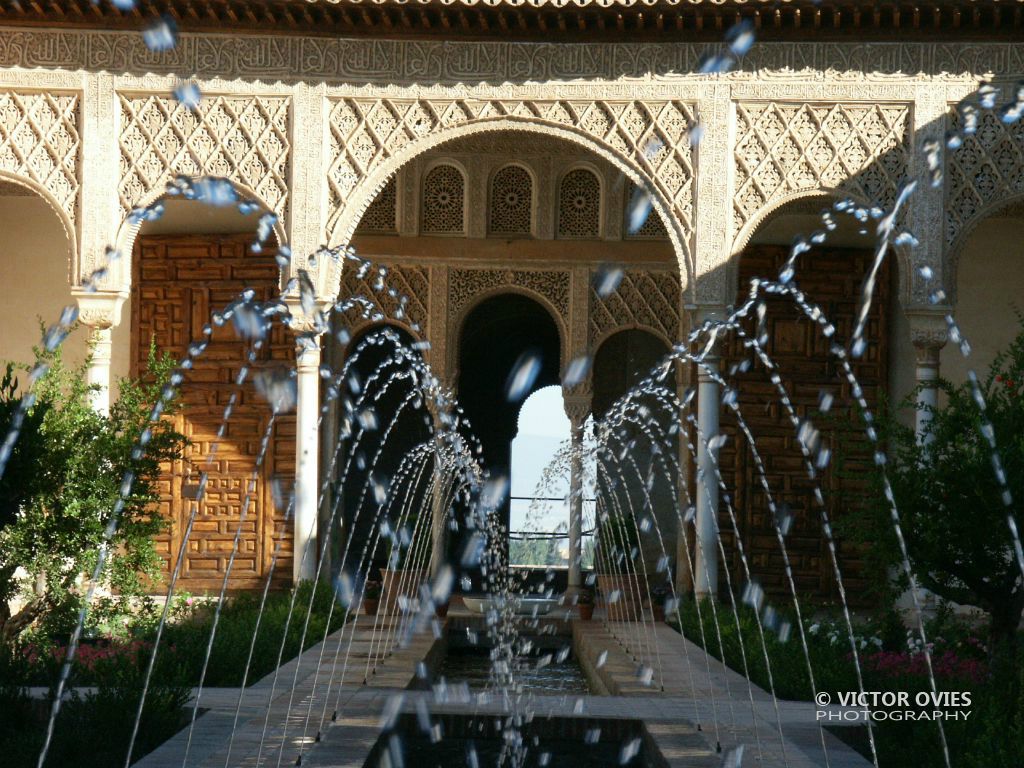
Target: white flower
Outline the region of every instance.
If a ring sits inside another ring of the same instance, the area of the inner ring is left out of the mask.
[[[817,623],[810,625],[808,632],[811,634],[817,634],[818,631],[820,627],[821,626]]]

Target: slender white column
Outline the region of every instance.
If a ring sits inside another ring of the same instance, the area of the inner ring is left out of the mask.
[[[581,576],[583,509],[582,459],[580,453],[583,442],[583,428],[581,424],[578,428],[574,423],[572,430],[572,453],[570,465],[570,484],[569,539],[568,543],[569,553],[568,586],[571,590],[576,590],[582,585]]]
[[[928,425],[932,418],[932,410],[936,408],[938,404],[939,348],[934,346],[927,347],[921,346],[916,349],[915,381],[918,386],[916,399],[915,432],[918,442],[924,444],[931,442],[932,436],[926,431]]]
[[[296,412],[296,475],[295,494],[294,563],[293,576],[295,581],[311,579],[315,576],[318,556],[317,546],[318,536],[318,497],[319,453],[318,424],[320,393],[320,377],[319,372],[321,352],[318,337],[300,336],[296,348],[297,390]]]
[[[79,289],[74,289],[73,294],[79,306],[79,318],[82,324],[90,329],[90,354],[88,370],[86,374],[87,382],[96,388],[90,392],[90,402],[95,411],[108,415],[110,406],[112,344],[112,329],[120,323],[121,309],[127,296],[126,292],[116,291],[101,291],[89,292]]]
[[[569,559],[568,576],[568,587],[570,592],[578,591],[582,585],[582,542],[584,493],[583,488],[584,475],[582,456],[585,424],[591,409],[591,393],[563,395],[565,409],[571,424],[571,434],[572,454],[570,458],[570,468],[568,554]]]
[[[707,367],[698,367],[698,424],[700,433],[697,439],[696,524],[695,592],[698,597],[717,594],[718,559],[716,538],[719,491],[715,473],[716,450],[707,444],[719,433],[719,415],[720,401],[719,384],[711,377],[718,372],[718,361],[716,357],[708,356],[704,360]]]
[[[932,440],[925,430],[932,417],[931,412],[938,404],[938,386],[940,351],[946,342],[948,335],[945,317],[948,308],[926,308],[908,307],[906,312],[910,325],[910,334],[916,357],[915,368],[915,382],[917,386],[915,422],[915,433],[919,443],[924,444]]]
[[[91,355],[87,372],[87,381],[90,386],[95,388],[90,393],[90,404],[94,410],[105,415],[109,414],[110,406],[111,365],[112,353],[112,327],[93,327],[90,336]]]
[[[694,585],[693,579],[690,530],[691,524],[687,521],[684,508],[678,516],[678,527],[676,543],[674,583],[677,594],[688,594],[692,592]],[[677,480],[678,498],[681,505],[685,507],[686,499],[693,497],[689,486],[693,459],[688,448],[689,435],[683,411],[676,415],[681,427],[677,439],[677,453],[680,472]],[[685,403],[686,389],[689,383],[689,365],[677,365],[677,396],[680,403]]]

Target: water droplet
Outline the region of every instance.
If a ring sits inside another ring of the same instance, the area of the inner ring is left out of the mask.
[[[622,281],[624,274],[623,270],[619,267],[611,266],[603,266],[596,272],[594,283],[595,290],[599,297],[606,298],[618,289]]]
[[[520,355],[513,366],[505,387],[505,397],[508,402],[519,402],[529,393],[541,370],[541,358],[538,352],[529,350]]]
[[[236,206],[239,197],[238,193],[233,184],[227,179],[218,177],[204,177],[195,181],[193,187],[195,200],[216,207]]]
[[[627,229],[629,234],[635,234],[644,226],[651,213],[653,205],[652,197],[646,189],[638,186],[634,190],[628,205],[627,212]]]
[[[276,413],[282,413],[290,411],[295,405],[297,397],[297,386],[293,371],[285,368],[268,368],[257,371],[253,376],[253,383],[256,390],[271,406],[272,410]]]
[[[186,108],[193,111],[197,110],[201,101],[201,92],[199,87],[192,81],[180,84],[174,89],[173,94],[174,98]]]
[[[729,46],[731,52],[737,57],[741,57],[748,53],[755,41],[754,27],[750,21],[745,19],[734,25],[727,31],[725,39]]]
[[[590,369],[592,359],[588,356],[581,356],[572,360],[567,367],[563,380],[563,386],[567,388],[572,388],[584,381]]]
[[[728,752],[725,757],[722,764],[722,768],[742,768],[742,764],[744,749],[744,745],[741,744]]]
[[[619,765],[626,765],[636,757],[640,753],[641,738],[634,738],[621,747],[619,757]]]
[[[142,32],[144,44],[151,50],[155,52],[163,52],[173,49],[177,42],[177,25],[172,17],[165,15],[156,20]]]

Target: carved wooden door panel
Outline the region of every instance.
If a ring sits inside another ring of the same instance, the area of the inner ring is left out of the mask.
[[[194,591],[220,589],[240,523],[242,528],[229,586],[233,589],[253,589],[262,586],[270,565],[276,541],[284,535],[274,577],[276,584],[291,579],[291,531],[283,528],[285,509],[276,510],[270,486],[276,476],[287,496],[294,479],[294,417],[290,414],[274,423],[263,465],[255,472],[260,444],[271,418],[268,406],[251,387],[252,373],[241,388],[234,384],[248,356],[253,353],[253,368],[294,364],[294,353],[287,331],[277,326],[260,350],[254,350],[228,323],[214,329],[208,349],[195,363],[181,389],[183,411],[174,417],[177,428],[191,441],[184,459],[167,468],[160,484],[160,512],[172,521],[171,531],[158,539],[158,547],[167,569],[173,568],[195,500],[200,474],[208,471],[207,489],[198,507],[182,565],[179,588]],[[278,292],[278,271],[271,249],[255,255],[249,249],[252,236],[141,236],[135,246],[132,315],[134,348],[133,373],[144,370],[151,343],[181,360],[191,342],[202,339],[204,326],[245,288],[255,288],[261,299],[270,299]],[[237,401],[225,425],[222,416],[233,395]],[[242,510],[251,483],[245,515]]]
[[[798,312],[789,299],[773,298],[767,301],[767,351],[776,365],[800,419],[810,416],[833,450],[833,461],[820,478],[832,519],[841,517],[843,508],[855,502],[857,482],[848,477],[851,470],[864,467],[871,453],[859,417],[851,408],[852,392],[828,351],[831,342],[847,343],[852,334],[864,276],[873,257],[870,251],[846,249],[817,249],[800,257],[796,273],[799,286],[813,302],[818,303],[837,328],[833,341],[825,338],[816,325]],[[822,529],[820,513],[792,425],[763,366],[757,364],[748,373],[736,375],[741,412],[754,438],[775,503],[784,505],[792,515],[792,526],[785,541],[798,593],[837,598],[832,567]],[[783,562],[768,504],[749,445],[727,408],[723,410],[723,426],[731,437],[720,457],[723,476],[732,493],[738,525],[753,574],[770,594],[789,597]],[[881,274],[866,330],[867,351],[853,366],[869,404],[874,408],[888,377],[888,319],[889,275],[888,262]],[[776,276],[788,255],[788,247],[754,246],[746,248],[740,260],[740,286],[747,286],[754,276]],[[840,566],[849,598],[863,596],[864,582],[859,554],[853,546],[840,542]],[[744,583],[743,571],[733,543],[733,524],[723,503],[719,520],[735,586]],[[844,441],[845,465],[842,473],[836,472],[837,429],[850,428]],[[835,402],[827,417],[818,413],[820,391],[832,393]],[[735,340],[726,354],[724,369],[743,358],[741,346]],[[745,329],[753,334],[753,321]]]

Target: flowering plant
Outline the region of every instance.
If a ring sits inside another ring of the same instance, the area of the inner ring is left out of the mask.
[[[879,579],[891,585],[892,596],[909,587],[894,527],[887,480],[900,518],[905,543],[917,583],[948,601],[981,609],[990,616],[990,653],[1005,644],[1004,658],[1016,660],[1017,631],[1024,608],[1024,587],[1014,550],[1014,536],[1008,526],[1006,498],[1024,498],[1024,399],[1019,396],[1024,376],[1024,330],[994,359],[985,377],[955,385],[947,381],[938,382],[946,402],[934,408],[925,406],[930,418],[919,437],[910,426],[917,393],[913,393],[900,407],[909,413],[903,421],[884,411],[878,423],[880,441],[886,448],[871,475],[871,484],[864,503],[847,511],[844,533],[862,542]],[[890,574],[901,574],[894,582]]]

